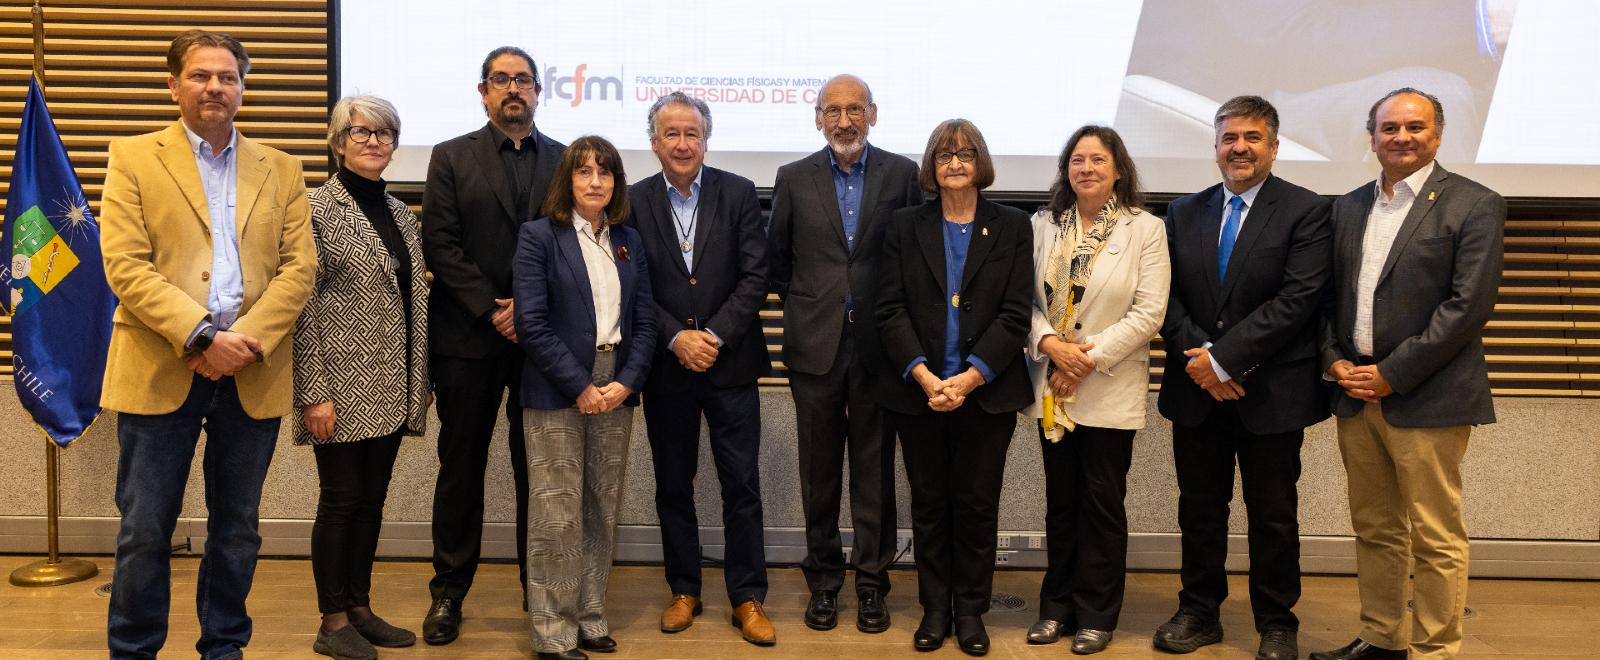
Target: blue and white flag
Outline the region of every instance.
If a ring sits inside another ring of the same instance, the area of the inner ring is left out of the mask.
[[[0,302],[11,316],[14,381],[21,404],[50,439],[64,448],[84,433],[101,411],[99,403],[116,300],[107,283],[101,257],[99,230],[48,110],[37,80],[31,80],[20,127],[5,210],[3,237],[0,241],[0,281],[5,289]]]

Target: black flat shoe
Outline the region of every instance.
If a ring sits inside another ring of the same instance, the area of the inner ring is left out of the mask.
[[[539,652],[536,654],[537,660],[588,660],[589,656],[582,651],[577,649],[571,649],[559,652]]]
[[[434,600],[423,622],[423,638],[426,643],[432,645],[440,645],[452,643],[458,636],[462,617],[459,602],[452,598],[444,597]]]
[[[617,651],[618,646],[615,640],[607,634],[602,636],[593,638],[584,638],[580,637],[578,645],[579,649],[586,651],[601,653],[612,653]]]
[[[859,631],[866,633],[880,633],[886,631],[890,626],[890,614],[882,594],[875,590],[868,590],[861,593],[858,597],[858,608],[857,627]]]
[[[1408,656],[1408,651],[1404,649],[1394,650],[1378,647],[1358,638],[1346,646],[1336,650],[1314,653],[1309,656],[1309,660],[1405,660]]]
[[[984,656],[990,651],[990,640],[980,616],[956,616],[954,623],[955,634],[960,648],[964,653],[973,656]]]
[[[920,652],[934,651],[942,647],[946,637],[950,634],[951,622],[951,614],[947,611],[940,611],[930,610],[924,612],[921,622],[914,634],[913,639],[914,648]]]
[[[812,629],[822,631],[830,630],[836,627],[837,621],[837,593],[830,590],[818,590],[812,592],[805,611],[804,618],[805,624]]]
[[[350,619],[350,625],[363,637],[376,647],[389,648],[409,647],[416,643],[416,635],[410,631],[392,625],[374,614],[363,620]]]

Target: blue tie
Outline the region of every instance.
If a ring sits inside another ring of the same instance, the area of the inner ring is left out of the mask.
[[[1218,253],[1219,281],[1224,280],[1230,256],[1234,248],[1242,217],[1242,211],[1246,206],[1241,196],[1233,196],[1229,203],[1230,210],[1224,222],[1221,234]]]

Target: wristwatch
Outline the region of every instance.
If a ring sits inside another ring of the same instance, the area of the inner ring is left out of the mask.
[[[195,353],[205,352],[213,342],[218,329],[215,325],[207,324],[194,338],[191,343],[190,352]]]

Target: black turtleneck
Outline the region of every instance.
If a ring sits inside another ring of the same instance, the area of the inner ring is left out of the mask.
[[[350,194],[376,232],[396,266],[395,275],[400,295],[408,332],[412,315],[411,300],[412,265],[410,259],[410,252],[406,245],[388,205],[385,181],[368,179],[341,166],[337,174],[340,182]]]

